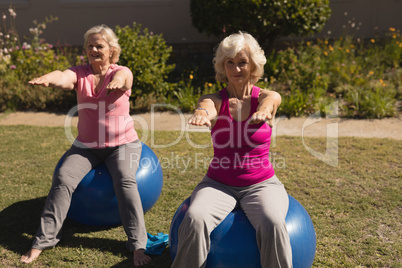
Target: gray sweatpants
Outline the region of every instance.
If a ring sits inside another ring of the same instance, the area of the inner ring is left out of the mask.
[[[172,267],[177,268],[193,268],[205,267],[206,263],[206,259],[210,249],[210,234],[238,204],[242,209],[253,226],[256,230],[256,237],[261,259],[261,264],[264,268],[287,267],[292,267],[292,258],[291,247],[288,233],[286,228],[285,219],[289,204],[288,196],[283,185],[276,176],[267,180],[257,184],[245,187],[234,187],[222,184],[206,177],[196,187],[191,196],[191,202],[187,211],[179,228],[177,254],[174,260]]]
[[[127,247],[129,251],[140,249],[145,249],[147,240],[147,235],[145,226],[144,215],[135,177],[139,164],[142,148],[140,140],[131,143],[115,147],[110,147],[102,149],[91,149],[73,145],[68,151],[62,165],[54,175],[52,185],[45,204],[41,217],[40,226],[34,239],[32,247],[41,250],[53,247],[59,242],[61,235],[61,229],[69,209],[73,192],[86,174],[95,167],[101,163],[105,164],[113,180],[113,186],[116,194],[121,220],[126,234],[128,238]]]

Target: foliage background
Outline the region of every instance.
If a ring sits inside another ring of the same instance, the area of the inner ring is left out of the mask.
[[[356,33],[357,23],[351,18],[345,26],[347,30],[342,38],[333,39],[329,36],[321,39],[310,39],[287,42],[275,50],[265,50],[268,61],[265,67],[265,74],[258,86],[278,91],[283,100],[277,115],[285,115],[289,117],[310,115],[318,112],[323,116],[328,114],[328,106],[338,102],[337,112],[338,116],[352,118],[382,118],[399,116],[401,111],[402,81],[402,39],[399,29],[392,28],[376,37],[366,40],[359,38]],[[131,108],[133,112],[148,111],[153,103],[168,103],[185,112],[192,112],[196,107],[198,98],[203,94],[215,92],[226,85],[215,82],[211,60],[213,55],[213,51],[204,56],[186,55],[178,57],[180,53],[173,51],[172,47],[167,45],[162,35],[156,35],[134,22],[132,26],[116,27],[115,31],[119,38],[122,48],[120,64],[128,66],[132,71],[135,78],[131,100]],[[49,17],[43,22],[34,21],[34,27],[30,29],[31,37],[24,39],[19,37],[15,29],[16,12],[10,7],[8,16],[4,15],[0,38],[0,113],[8,110],[65,112],[75,105],[74,92],[66,92],[38,86],[32,86],[27,83],[32,77],[38,76],[56,69],[65,69],[73,65],[84,64],[86,60],[81,48],[75,48],[62,44],[50,44],[40,38],[47,25],[58,18]],[[325,1],[312,1],[311,4],[326,8]],[[248,1],[249,4],[262,5],[265,1]],[[300,20],[295,28],[304,31]],[[295,1],[295,7],[303,2]],[[323,25],[325,20],[315,23]],[[311,22],[308,27],[313,27]]]
[[[299,0],[295,1],[279,0],[245,0],[241,1],[233,0],[220,1],[210,0],[190,0],[190,10],[192,19],[192,23],[200,32],[215,36],[221,39],[230,33],[234,33],[240,31],[246,31],[255,37],[266,50],[270,50],[277,39],[284,36],[296,36],[300,37],[320,32],[323,27],[331,15],[331,11],[328,0]]]

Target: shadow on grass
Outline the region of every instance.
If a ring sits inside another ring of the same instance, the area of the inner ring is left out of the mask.
[[[21,201],[13,204],[0,212],[0,245],[6,249],[14,252],[20,256],[30,249],[32,242],[32,238],[36,233],[39,226],[40,217],[47,197],[36,198],[36,199]],[[115,240],[104,238],[97,238],[77,237],[73,234],[80,233],[87,233],[107,230],[115,228],[117,226],[111,226],[103,227],[82,225],[68,219],[64,222],[62,239],[58,246],[63,246],[75,248],[91,248],[110,252],[115,255],[120,256],[123,254],[127,256],[127,259],[112,267],[132,267],[132,255],[128,252],[124,241]],[[152,256],[152,262],[144,267],[170,267],[170,257],[169,250],[165,249],[162,256]]]
[[[40,217],[46,198],[43,197],[35,199],[17,202],[6,208],[0,212],[0,244],[5,248],[19,254],[23,254],[30,248],[32,241],[30,237],[35,234],[39,224]]]

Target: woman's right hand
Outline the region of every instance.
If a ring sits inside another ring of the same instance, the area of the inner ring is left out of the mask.
[[[194,114],[189,118],[188,123],[188,124],[198,126],[204,126],[211,127],[211,122],[208,118],[206,112],[207,111],[200,110],[196,110]]]
[[[29,84],[36,85],[42,85],[48,87],[50,83],[44,76],[40,76],[42,77],[33,78],[32,80],[28,81]]]
[[[46,86],[47,87],[60,88],[64,90],[73,90],[76,82],[77,82],[77,77],[76,73],[69,69],[68,69],[64,71],[56,70],[44,75],[32,79],[32,80],[28,81],[29,84]]]
[[[219,93],[214,93],[212,94],[202,95],[198,101],[197,109],[195,110],[193,115],[189,118],[188,123],[188,124],[198,126],[206,126],[210,128],[211,128],[212,125],[211,120],[214,121],[214,120],[218,114],[217,113],[217,106],[219,110],[220,100],[221,102]]]

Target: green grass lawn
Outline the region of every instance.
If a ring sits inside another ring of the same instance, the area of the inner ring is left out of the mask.
[[[334,167],[326,164],[313,156],[307,151],[300,137],[277,137],[275,146],[270,150],[277,164],[276,174],[286,186],[288,193],[297,199],[308,211],[314,223],[317,236],[317,251],[313,267],[401,267],[402,237],[402,218],[401,177],[402,141],[387,139],[339,138],[338,166]],[[63,238],[57,247],[44,252],[34,265],[19,265],[19,259],[30,247],[51,182],[51,177],[57,161],[70,146],[62,128],[18,126],[0,126],[0,267],[132,267],[132,259],[125,249],[125,236],[122,227],[96,227],[84,226],[67,220],[63,229]],[[164,174],[164,187],[158,202],[146,215],[147,231],[154,235],[159,232],[168,233],[171,221],[175,211],[205,174],[212,152],[211,146],[200,146],[210,144],[209,133],[191,133],[181,138],[178,132],[161,131],[153,133],[140,132],[140,136],[149,138],[143,141],[150,146],[160,159]],[[167,247],[162,256],[155,256],[147,267],[170,267],[169,249]],[[306,138],[307,146],[325,154],[326,138]],[[159,146],[171,144],[165,148],[152,147],[152,143]]]

